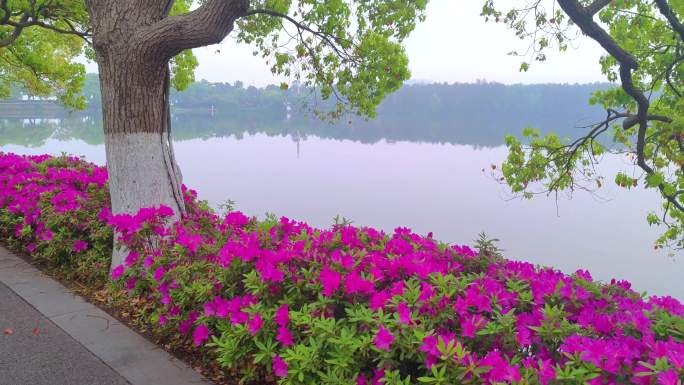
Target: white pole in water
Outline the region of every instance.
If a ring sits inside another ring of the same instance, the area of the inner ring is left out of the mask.
[[[209,113],[210,111],[210,116],[213,117],[214,117],[215,112],[216,110],[213,104],[210,106]]]

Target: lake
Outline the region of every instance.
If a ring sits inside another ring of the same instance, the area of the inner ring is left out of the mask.
[[[555,267],[569,273],[583,267],[590,271],[595,279],[608,280],[614,277],[631,281],[637,291],[684,298],[684,260],[653,249],[653,241],[662,229],[649,227],[645,219],[646,213],[658,208],[659,200],[655,192],[638,189],[629,191],[618,190],[611,181],[618,169],[638,174],[626,157],[606,156],[599,169],[609,183],[595,195],[578,191],[571,199],[540,196],[532,200],[513,199],[506,187],[499,184],[490,173],[492,164],[499,165],[507,154],[500,135],[476,144],[452,135],[442,140],[432,132],[430,138],[421,138],[419,126],[404,138],[370,132],[353,127],[327,128],[316,136],[316,130],[302,129],[286,121],[266,128],[247,122],[234,122],[214,117],[175,117],[175,149],[186,184],[215,206],[229,199],[236,202],[236,208],[248,214],[261,216],[268,212],[304,221],[319,227],[329,226],[336,214],[349,219],[357,226],[372,226],[391,232],[396,226],[408,227],[421,234],[432,232],[437,240],[470,245],[481,231],[499,239],[507,257]],[[0,119],[0,151],[24,154],[74,154],[104,165],[105,154],[99,117],[75,116],[67,119]]]

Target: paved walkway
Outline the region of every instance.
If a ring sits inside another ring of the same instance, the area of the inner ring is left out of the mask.
[[[191,385],[195,384],[208,385],[207,381],[183,362],[175,358],[93,305],[76,296],[67,289],[18,257],[0,247],[0,385]]]
[[[3,333],[0,337],[0,385],[34,384],[57,385],[59,384],[110,385],[129,384],[126,380],[51,321],[18,296],[5,285],[0,282],[0,329]]]

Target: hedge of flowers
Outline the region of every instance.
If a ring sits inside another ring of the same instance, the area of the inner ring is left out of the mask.
[[[103,169],[73,158],[25,157],[0,153],[0,223],[8,240],[22,246],[38,259],[82,269],[83,264],[95,263],[99,272],[107,257],[94,258],[94,251],[112,230],[127,253],[124,263],[110,272],[118,288],[148,304],[141,319],[162,333],[183,337],[245,383],[316,384],[640,384],[681,385],[684,378],[684,305],[670,297],[641,297],[626,281],[595,282],[586,270],[567,275],[552,269],[504,259],[487,249],[476,252],[466,246],[448,245],[399,227],[390,235],[371,228],[339,225],[323,230],[284,218],[269,217],[260,222],[237,211],[219,215],[197,200],[194,191],[186,190],[187,217],[173,225],[167,222],[172,213],[168,207],[147,208],[134,215],[111,215],[108,209]],[[55,250],[69,258],[55,259]]]
[[[109,269],[112,244],[112,230],[98,219],[98,212],[110,203],[106,186],[107,174],[105,169],[86,162],[79,158],[67,156],[53,157],[47,155],[33,156],[21,156],[13,154],[0,153],[0,237],[10,248],[23,250],[31,254],[35,261],[58,270],[68,278],[78,279],[82,283],[96,284],[105,280]]]

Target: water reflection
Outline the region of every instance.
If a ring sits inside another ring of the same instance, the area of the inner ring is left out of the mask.
[[[380,123],[334,127],[301,124],[295,120],[269,119],[243,121],[193,114],[174,116],[176,150],[187,184],[197,189],[202,197],[215,204],[231,199],[237,202],[237,208],[252,215],[271,212],[306,221],[316,226],[328,226],[335,215],[340,214],[360,225],[374,226],[390,231],[398,225],[407,226],[421,233],[434,232],[436,238],[451,242],[470,243],[482,230],[501,239],[508,256],[557,267],[569,272],[588,267],[596,279],[608,280],[613,277],[630,279],[638,290],[684,297],[684,288],[680,283],[684,270],[682,262],[654,251],[651,244],[660,229],[647,227],[645,213],[656,208],[658,200],[653,193],[641,190],[626,192],[618,191],[610,185],[601,191],[602,200],[586,194],[576,194],[572,200],[537,199],[530,201],[510,200],[506,190],[481,170],[505,158],[499,131],[466,141],[452,129],[411,129],[407,127],[382,128]],[[99,117],[74,115],[61,120],[0,120],[0,150],[21,153],[73,153],[104,164],[104,149]],[[633,170],[625,158],[612,155],[600,166],[608,179],[619,169]]]
[[[67,117],[53,118],[28,118],[0,119],[0,145],[5,145],[14,144],[29,147],[36,147],[43,146],[48,139],[54,139],[62,141],[73,140],[80,140],[88,144],[96,145],[104,143],[104,139],[101,116],[96,115],[74,114]]]
[[[365,143],[406,141],[424,143],[468,144],[477,147],[494,147],[503,145],[505,134],[519,134],[523,127],[530,126],[541,128],[543,132],[554,132],[564,136],[576,136],[579,130],[575,127],[602,120],[604,114],[599,107],[586,106],[586,93],[567,102],[573,108],[560,108],[551,101],[540,101],[538,107],[532,102],[514,106],[503,104],[487,105],[486,100],[473,99],[456,103],[456,107],[443,106],[438,102],[408,105],[401,97],[390,97],[380,108],[377,118],[370,121],[347,116],[335,125],[314,118],[300,107],[293,107],[289,102],[271,106],[258,113],[239,113],[233,110],[217,110],[197,107],[189,108],[173,108],[172,122],[174,139],[178,141],[228,137],[241,138],[247,135],[264,134],[268,136],[289,137],[296,141],[303,140],[312,135],[320,138],[355,141]],[[79,139],[91,144],[100,144],[104,142],[101,116],[97,114],[54,112],[45,114],[35,111],[36,118],[1,118],[11,115],[0,110],[0,144],[42,145],[49,137],[63,140]],[[515,112],[511,109],[525,107],[529,111]],[[439,108],[430,104],[439,104]]]

